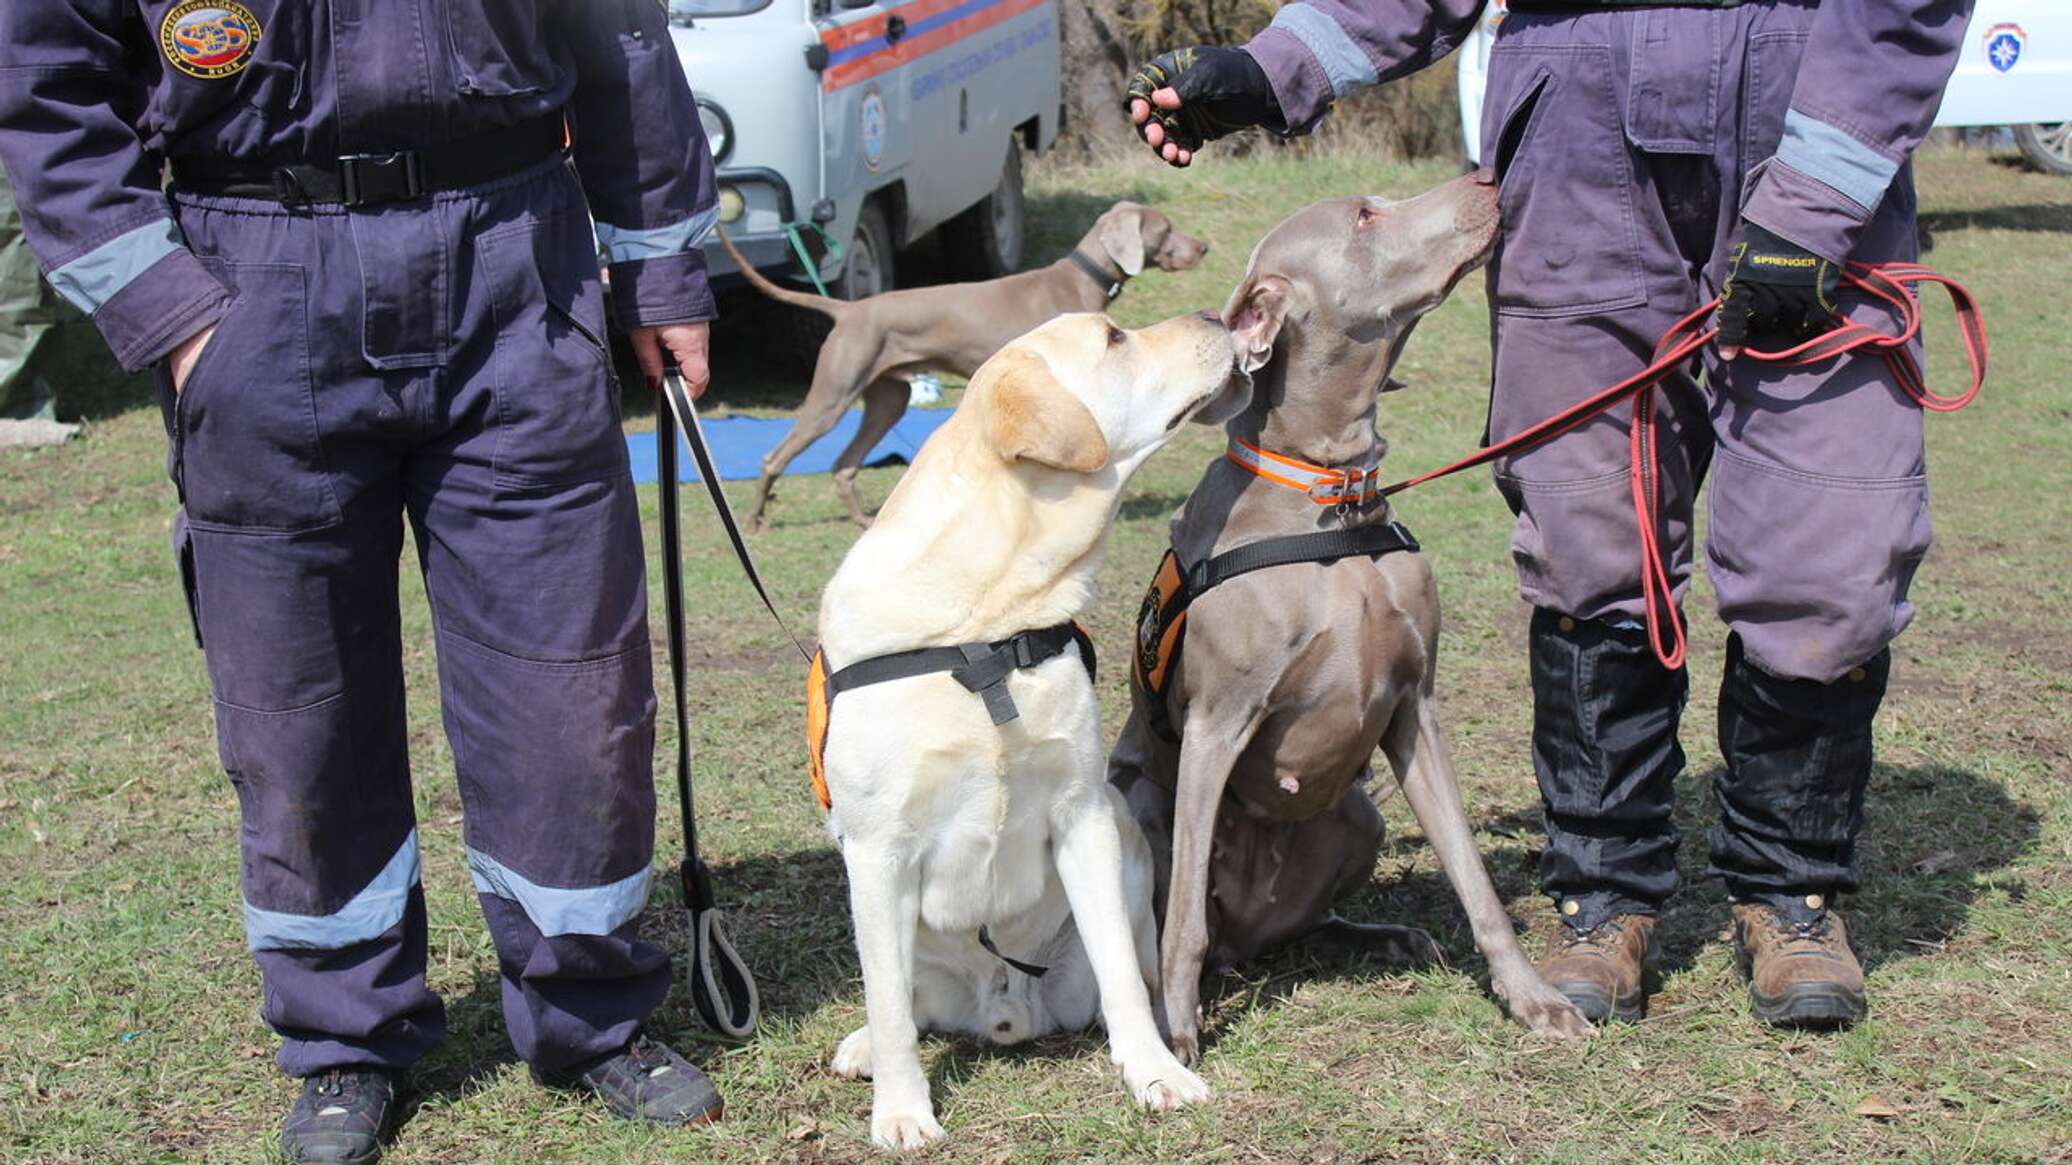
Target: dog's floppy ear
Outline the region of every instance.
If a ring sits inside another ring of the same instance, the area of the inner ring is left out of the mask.
[[[1111,259],[1117,263],[1127,276],[1136,276],[1142,272],[1145,259],[1142,218],[1142,208],[1131,203],[1118,203],[1103,218],[1099,239],[1102,247]]]
[[[999,353],[980,374],[991,373],[984,424],[988,442],[1003,459],[1028,461],[1066,471],[1090,475],[1108,464],[1110,451],[1105,437],[1087,406],[1061,385],[1043,357],[1023,348],[1010,348]]]
[[[1269,362],[1288,310],[1291,284],[1285,277],[1270,274],[1251,277],[1237,289],[1224,310],[1223,318],[1238,347],[1240,365],[1246,373],[1256,372]]]

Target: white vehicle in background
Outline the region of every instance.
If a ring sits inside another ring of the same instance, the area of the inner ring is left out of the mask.
[[[943,231],[946,255],[964,278],[990,278],[1019,268],[1025,232],[1020,150],[1046,151],[1057,136],[1061,114],[1060,35],[1056,0],[668,0],[672,39],[690,80],[717,163],[722,227],[752,264],[774,276],[803,280],[806,255],[832,295],[857,299],[894,287],[897,253],[930,231]],[[734,266],[714,240],[707,247],[708,267],[722,284],[733,278]]]
[[[2072,177],[2072,0],[1977,0],[1961,54],[1934,124],[1939,127],[2008,127],[2027,160],[2045,172]],[[1493,0],[1459,55],[1459,100],[1466,158],[1479,166],[1481,109],[1489,53],[1504,15],[1503,0]]]

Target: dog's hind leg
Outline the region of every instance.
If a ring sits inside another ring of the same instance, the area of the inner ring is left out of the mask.
[[[1144,1106],[1164,1111],[1208,1099],[1209,1087],[1178,1061],[1160,1038],[1142,972],[1129,903],[1125,900],[1121,874],[1124,857],[1121,829],[1130,825],[1119,793],[1103,783],[1091,789],[1090,802],[1068,807],[1057,822],[1056,867],[1096,981],[1112,1058],[1121,1069],[1130,1094]],[[1099,758],[1089,757],[1087,770],[1097,770]]]
[[[920,918],[920,877],[915,865],[886,846],[863,843],[852,838],[844,845],[843,854],[850,886],[851,907],[865,990],[869,1063],[873,1079],[872,1141],[884,1148],[915,1149],[944,1135],[932,1112],[929,1084],[920,1061],[914,1007],[914,949]]]
[[[871,382],[882,346],[882,338],[859,336],[838,326],[821,349],[809,391],[795,414],[793,426],[763,458],[755,497],[748,520],[754,530],[767,528],[766,512],[775,482],[792,460],[818,439],[835,428],[844,413]]]
[[[1542,979],[1519,945],[1511,920],[1494,888],[1474,842],[1447,742],[1439,723],[1435,694],[1413,691],[1398,707],[1382,743],[1415,816],[1430,842],[1450,883],[1467,913],[1476,943],[1490,969],[1492,990],[1518,1020],[1539,1034],[1561,1037],[1582,1036],[1593,1030],[1579,1010]]]
[[[874,381],[864,391],[864,413],[856,435],[836,460],[833,475],[837,489],[854,523],[867,529],[871,519],[864,514],[859,498],[856,481],[860,468],[869,453],[898,422],[908,408],[911,390],[907,380],[885,376]]]

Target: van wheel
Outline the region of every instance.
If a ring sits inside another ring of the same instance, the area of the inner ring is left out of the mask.
[[[978,280],[997,278],[1020,270],[1025,240],[1025,202],[1019,145],[1010,139],[998,185],[983,199],[943,226],[943,240],[951,263],[959,275]]]
[[[861,208],[851,239],[847,241],[844,270],[829,290],[844,301],[862,299],[894,289],[895,281],[892,235],[881,204],[871,200]]]
[[[2072,176],[2072,121],[2053,123],[2014,126],[2014,135],[2019,148],[2030,164],[2045,172],[2061,176]]]

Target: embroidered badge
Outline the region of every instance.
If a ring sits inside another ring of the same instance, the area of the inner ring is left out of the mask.
[[[263,31],[259,22],[249,9],[231,0],[184,0],[170,9],[161,23],[160,39],[163,56],[178,70],[190,76],[205,79],[218,79],[233,76],[248,67]]]

